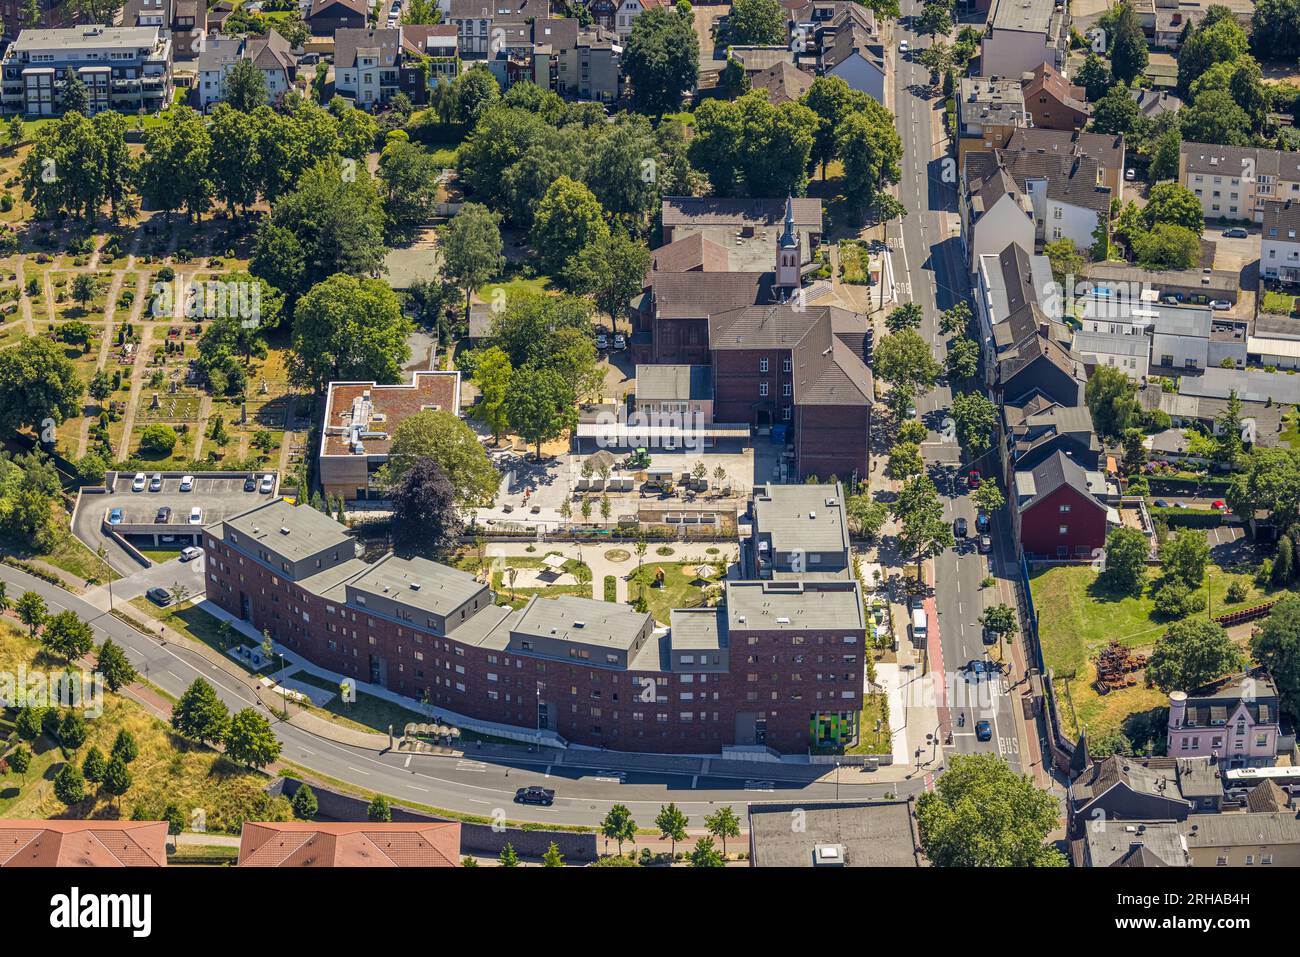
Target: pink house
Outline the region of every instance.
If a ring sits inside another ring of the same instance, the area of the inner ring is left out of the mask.
[[[1257,669],[1222,679],[1191,692],[1175,691],[1170,694],[1167,753],[1171,757],[1216,756],[1229,766],[1271,766],[1275,764],[1281,737],[1278,693],[1275,685],[1265,670]]]

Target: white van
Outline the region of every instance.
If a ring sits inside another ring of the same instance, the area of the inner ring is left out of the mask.
[[[928,620],[926,612],[924,608],[913,608],[911,611],[911,626],[912,636],[914,640],[927,640],[928,636]]]

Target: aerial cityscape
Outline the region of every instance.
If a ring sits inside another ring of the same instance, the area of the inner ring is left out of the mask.
[[[2,0],[0,103],[0,866],[216,870],[229,867],[1038,868],[1265,868],[1300,861],[1300,0],[733,0]],[[116,914],[83,883],[54,882],[50,926],[148,929],[147,910]],[[1249,928],[1245,910],[1172,917],[1179,929]],[[1116,920],[1151,905],[1110,894]]]

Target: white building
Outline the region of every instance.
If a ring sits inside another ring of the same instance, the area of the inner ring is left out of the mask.
[[[1108,366],[1119,369],[1131,378],[1138,381],[1145,379],[1149,372],[1151,340],[1145,334],[1112,334],[1108,332],[1090,332],[1076,331],[1073,336],[1072,348],[1086,366]]]
[[[395,28],[363,29],[345,28],[335,32],[335,87],[340,95],[355,101],[356,105],[364,109],[374,109],[400,91],[401,47],[401,27]]]
[[[976,271],[975,310],[984,355],[987,384],[991,386],[996,372],[998,359],[1029,336],[1045,332],[1061,344],[1068,345],[1068,333],[1059,320],[1059,313],[1053,314],[1043,306],[1060,300],[1054,293],[1050,263],[1045,256],[1035,255],[1014,243],[1010,243],[998,254],[980,255]]]
[[[1016,76],[1032,71],[1043,62],[1058,70],[1062,70],[1068,39],[1063,5],[1058,5],[1057,0],[996,0],[982,44],[981,63],[985,75]]]
[[[974,273],[982,256],[1000,254],[1010,242],[1032,255],[1035,241],[1034,212],[1031,200],[1022,193],[1009,173],[1000,166],[975,170],[971,165],[963,173],[966,184],[961,210],[962,239],[969,258],[969,267]],[[972,158],[984,154],[971,154]]]
[[[1300,284],[1300,200],[1288,200],[1284,202],[1274,201],[1263,201],[1260,261],[1260,275],[1266,279],[1273,279],[1289,284]]]
[[[292,53],[288,41],[272,28],[265,37],[250,36],[245,38],[214,37],[207,41],[198,61],[198,84],[197,88],[200,110],[207,112],[224,98],[226,75],[240,59],[251,60],[260,70],[265,78],[269,103],[276,104],[292,86],[297,71],[297,59]]]
[[[1206,220],[1246,220],[1262,224],[1265,203],[1270,200],[1300,200],[1300,154],[1261,148],[1223,146],[1184,142],[1180,148],[1179,181],[1199,198]]]

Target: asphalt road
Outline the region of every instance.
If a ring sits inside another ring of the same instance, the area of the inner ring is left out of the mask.
[[[841,769],[838,789],[834,779],[806,785],[730,777],[607,771],[545,765],[507,765],[486,759],[383,753],[348,747],[317,737],[272,715],[273,729],[282,743],[282,758],[319,774],[402,801],[489,817],[503,815],[507,820],[572,825],[596,825],[614,803],[627,804],[640,824],[648,827],[661,804],[674,800],[688,816],[692,827],[703,827],[703,816],[728,803],[743,820],[747,802],[880,799],[887,791],[902,796],[923,790],[924,776],[901,784],[871,783],[871,773],[852,768]],[[0,578],[6,582],[11,600],[29,589],[43,595],[51,614],[68,608],[93,625],[97,644],[110,637],[125,649],[134,666],[152,684],[177,698],[196,677],[204,676],[231,710],[262,706],[246,687],[203,657],[171,643],[165,644],[64,590],[11,567],[0,565]],[[540,783],[558,791],[555,805],[548,808],[513,804],[516,788]]]
[[[943,148],[943,96],[929,93],[929,70],[897,54],[897,42],[907,38],[914,54],[931,42],[908,31],[909,18],[922,10],[920,0],[902,0],[902,18],[895,32],[895,116],[904,151],[898,196],[910,214],[889,224],[888,235],[895,249],[894,264],[900,283],[899,300],[919,302],[924,312],[920,334],[932,343],[934,356],[943,365],[946,361],[946,342],[937,329],[939,312],[968,297],[972,288],[956,223],[957,191],[955,168]],[[973,682],[957,670],[969,661],[987,658],[978,618],[985,606],[997,603],[997,588],[981,589],[981,582],[990,572],[1002,579],[1015,572],[1006,516],[997,515],[992,526],[993,555],[979,555],[972,540],[935,558],[936,601],[953,741],[952,749],[959,753],[991,752],[1001,754],[1015,771],[1021,770],[1019,739],[1012,710],[1014,702],[1001,677]],[[943,381],[916,402],[917,414],[931,431],[923,450],[928,470],[943,497],[948,520],[964,517],[973,536],[976,511],[964,478],[969,468],[952,434],[949,412],[953,390]],[[977,741],[975,723],[988,719],[993,735],[989,742]],[[985,473],[998,470],[982,462],[977,464]]]

